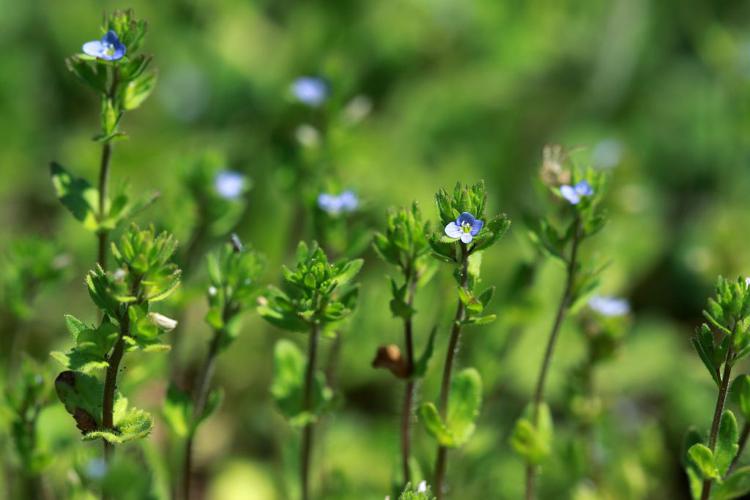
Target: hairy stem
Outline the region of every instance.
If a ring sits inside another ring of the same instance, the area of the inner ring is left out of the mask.
[[[547,375],[561,327],[572,298],[572,294],[578,258],[578,251],[581,238],[580,221],[577,217],[574,223],[574,232],[571,247],[571,254],[567,264],[566,280],[563,292],[549,336],[543,360],[537,380],[532,402],[532,422],[534,426],[538,425],[539,408],[544,398],[544,393]],[[527,462],[525,470],[525,499],[531,500],[535,498],[536,465]]]
[[[402,476],[403,486],[410,482],[410,469],[409,465],[411,442],[411,420],[413,408],[413,402],[416,385],[412,378],[414,366],[413,325],[411,315],[404,320],[404,336],[406,355],[407,373],[409,378],[406,380],[402,411],[401,432]],[[413,305],[416,287],[417,275],[408,269],[405,275],[409,284],[407,292],[406,302],[410,309]]]
[[[727,353],[720,385],[711,427],[708,446],[712,453],[715,449],[720,422],[725,405],[731,375],[731,371],[734,353],[731,342]],[[701,500],[708,500],[710,497],[710,493],[713,483],[712,479],[705,479],[703,483],[701,495]]]
[[[98,210],[99,222],[103,221],[106,215],[110,164],[112,149],[111,141],[106,140],[102,145],[99,174],[98,191]],[[97,233],[98,243],[98,253],[97,262],[105,271],[107,268],[107,251],[108,231],[100,228]],[[119,80],[119,72],[116,66],[112,72],[112,78],[110,87],[106,97],[109,99],[114,99],[116,93]]]
[[[126,312],[121,320],[120,327],[120,331],[112,353],[108,359],[108,366],[106,372],[103,398],[102,421],[102,426],[108,430],[114,430],[113,419],[113,411],[114,399],[117,383],[117,377],[120,363],[123,357],[125,345],[124,338],[129,333],[129,317]],[[104,439],[104,446],[105,460],[109,463],[113,449],[113,445]]]
[[[454,361],[459,348],[459,343],[462,326],[462,322],[465,318],[465,307],[463,302],[459,299],[451,331],[443,372],[439,402],[441,418],[445,419],[448,408],[448,402]],[[447,448],[442,445],[438,447],[435,469],[435,483],[436,493],[438,500],[444,499],[445,477],[447,461]],[[461,269],[461,287],[466,289],[468,281],[468,254],[464,248],[462,256]]]
[[[305,376],[305,382],[303,400],[303,408],[308,414],[312,414],[314,402],[313,399],[313,391],[317,352],[317,348],[319,333],[319,325],[313,322],[309,336],[308,359]],[[309,421],[304,425],[301,451],[300,470],[301,478],[302,500],[309,500],[310,496],[309,479],[309,472],[311,460],[311,455],[313,444],[314,422]]]

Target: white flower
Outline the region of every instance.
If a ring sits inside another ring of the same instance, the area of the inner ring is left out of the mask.
[[[154,312],[150,312],[148,315],[149,319],[157,326],[166,331],[171,331],[177,326],[178,322],[175,320],[159,313]]]
[[[614,317],[615,316],[622,316],[628,314],[630,311],[630,306],[628,301],[624,299],[613,297],[595,296],[590,299],[588,303],[589,307],[596,312],[604,316]]]
[[[245,187],[246,181],[245,176],[238,172],[227,170],[225,170],[218,173],[215,179],[215,189],[220,196],[226,199],[236,199],[242,194]]]
[[[424,480],[419,483],[417,490],[418,493],[426,493],[427,489],[427,484],[425,480]]]

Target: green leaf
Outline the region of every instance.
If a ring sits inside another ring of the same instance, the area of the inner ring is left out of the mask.
[[[738,441],[739,435],[737,422],[735,417],[730,410],[726,410],[721,417],[715,453],[714,452],[716,466],[721,476],[725,475],[734,458],[737,454],[739,448]]]
[[[55,389],[60,400],[64,405],[66,410],[74,419],[79,430],[84,434],[94,431],[100,426],[102,409],[103,389],[101,382],[95,377],[84,373],[69,370],[59,374],[55,381]]]
[[[193,431],[213,414],[221,405],[224,399],[224,392],[222,388],[217,388],[209,393],[205,406],[201,415],[197,417],[193,427]]]
[[[284,330],[299,332],[307,332],[310,327],[308,323],[302,319],[293,311],[283,311],[262,305],[257,308],[257,311],[261,317],[273,325]]]
[[[481,379],[477,371],[471,367],[462,371],[453,378],[449,395],[448,408],[445,423],[441,418],[434,404],[430,403],[422,404],[417,412],[428,433],[437,439],[440,445],[453,448],[461,446],[466,443],[475,430],[475,421],[481,406]]]
[[[734,381],[730,393],[735,401],[738,405],[745,420],[750,420],[750,375],[745,374],[738,376]]]
[[[750,492],[750,466],[746,466],[737,469],[733,472],[720,484],[715,485],[711,498],[714,500],[728,500],[744,496]]]
[[[98,430],[85,434],[83,440],[94,440],[100,438],[105,440],[113,444],[121,444],[130,441],[144,438],[149,435],[153,428],[153,419],[147,412],[134,408],[120,412],[114,416],[114,421],[115,431],[105,430]]]
[[[413,370],[412,377],[416,379],[424,377],[427,371],[429,363],[434,351],[434,343],[437,331],[437,325],[432,330],[428,339],[428,341],[422,354],[414,365]]]
[[[86,229],[90,231],[96,231],[98,228],[97,216],[98,208],[98,191],[94,188],[84,179],[73,176],[59,164],[52,162],[50,166],[52,182],[57,195],[62,204],[68,209],[77,220],[81,221]]]
[[[697,443],[690,447],[688,451],[688,456],[692,462],[697,468],[704,479],[718,479],[720,476],[719,471],[716,466],[713,452],[706,446],[701,443]]]
[[[147,72],[132,80],[124,87],[122,98],[123,108],[126,110],[133,110],[139,107],[151,94],[156,84],[156,73],[152,72]]]
[[[290,421],[291,425],[300,426],[317,419],[317,416],[329,406],[333,396],[331,389],[326,386],[323,374],[317,371],[313,386],[313,408],[309,410],[303,408],[303,396],[306,361],[305,357],[295,344],[287,340],[279,340],[274,348],[273,379],[271,386],[271,393],[279,408]]]
[[[167,391],[166,396],[162,410],[163,417],[169,428],[178,436],[184,438],[188,437],[191,433],[192,427],[192,419],[193,407],[190,395],[173,384],[170,384]]]
[[[553,427],[551,415],[548,406],[544,403],[540,403],[538,411],[537,422],[534,426],[532,410],[531,406],[527,407],[523,415],[516,423],[511,438],[511,444],[515,451],[520,455],[528,462],[536,465],[540,464],[550,455],[552,448]]]
[[[459,373],[452,379],[447,416],[447,426],[451,435],[453,436],[454,446],[460,446],[467,442],[475,430],[475,421],[479,414],[482,400],[482,387],[481,378],[477,370],[473,368],[466,368]]]
[[[122,112],[117,109],[113,100],[105,97],[102,100],[101,122],[102,128],[102,135],[107,138],[111,137],[116,131],[117,126],[121,117]]]
[[[429,402],[421,404],[417,412],[419,418],[428,433],[436,439],[441,446],[453,447],[455,443],[453,437],[441,418],[434,404]]]

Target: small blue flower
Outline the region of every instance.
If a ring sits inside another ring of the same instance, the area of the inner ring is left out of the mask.
[[[628,301],[622,298],[599,296],[595,296],[590,299],[588,303],[590,308],[601,315],[610,317],[627,315],[630,311],[630,306]]]
[[[473,215],[467,212],[463,212],[455,221],[448,224],[445,228],[445,234],[451,238],[459,239],[466,244],[470,243],[473,239],[481,230],[484,224],[484,222],[475,218]]]
[[[583,180],[573,186],[567,185],[560,186],[560,193],[571,205],[576,205],[581,201],[582,197],[594,195],[594,191],[590,184],[587,181]]]
[[[314,77],[300,77],[294,81],[291,88],[292,92],[296,99],[305,104],[314,107],[318,107],[327,99],[329,92],[328,86],[325,81],[320,78]]]
[[[117,35],[113,30],[109,30],[100,40],[90,41],[85,43],[82,48],[83,52],[88,55],[109,61],[115,61],[120,59],[125,55],[126,51],[125,45],[121,43]]]
[[[97,480],[104,478],[108,470],[108,466],[104,459],[99,458],[95,458],[88,461],[85,467],[86,474],[89,478]]]
[[[229,170],[225,170],[217,173],[215,180],[215,188],[218,194],[223,198],[231,200],[233,199],[237,199],[243,192],[246,182],[245,176],[238,172]]]
[[[355,193],[350,190],[347,190],[338,195],[334,195],[327,193],[323,193],[318,196],[318,205],[322,210],[331,215],[338,215],[341,213],[353,212],[358,207],[359,201]]]

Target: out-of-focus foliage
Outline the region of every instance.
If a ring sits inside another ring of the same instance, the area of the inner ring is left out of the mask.
[[[611,264],[601,273],[601,293],[624,295],[633,304],[630,325],[611,357],[597,367],[596,481],[574,472],[569,443],[580,437],[580,416],[570,416],[570,374],[586,359],[590,341],[574,320],[564,325],[546,397],[555,422],[555,443],[539,484],[539,497],[687,498],[690,486],[681,466],[685,428],[708,429],[717,388],[689,343],[716,275],[748,275],[750,85],[750,9],[746,2],[615,0],[611,2],[520,2],[437,0],[314,2],[215,0],[133,1],[126,5],[149,22],[148,38],[139,51],[158,62],[159,80],[147,101],[119,119],[130,140],[112,143],[112,201],[127,180],[132,201],[162,195],[136,217],[176,233],[180,264],[206,213],[221,221],[197,234],[202,252],[231,229],[269,258],[269,270],[291,261],[297,241],[315,236],[341,256],[356,239],[364,265],[359,303],[339,346],[333,379],[342,399],[334,418],[321,420],[322,491],[327,499],[382,497],[389,489],[399,443],[393,424],[402,398],[393,381],[370,368],[370,356],[380,344],[401,342],[401,322],[390,314],[391,291],[382,276],[391,270],[366,249],[368,230],[385,227],[386,208],[417,202],[430,214],[436,188],[485,179],[489,213],[506,211],[515,227],[483,257],[482,282],[498,287],[487,314],[498,314],[497,322],[465,333],[461,358],[482,373],[482,408],[474,435],[450,464],[449,483],[462,498],[520,498],[523,470],[507,439],[531,392],[546,333],[565,272],[553,259],[541,260],[523,221],[544,211],[538,175],[545,143],[583,146],[570,157],[611,173],[605,205],[610,219],[606,230],[592,237],[585,256]],[[59,203],[49,180],[49,161],[59,159],[76,178],[96,179],[100,150],[90,139],[99,129],[101,99],[69,71],[64,60],[86,41],[101,38],[102,3],[0,0],[0,134],[4,141],[0,153],[0,250],[5,256],[20,237],[55,243],[55,250],[24,250],[19,254],[46,268],[64,254],[71,269],[47,282],[29,302],[12,267],[3,263],[0,333],[40,363],[50,363],[49,350],[67,351],[72,344],[63,316],[70,313],[86,325],[100,325],[81,280],[96,258],[91,234]],[[217,366],[215,385],[225,387],[226,399],[196,440],[195,468],[201,490],[211,498],[288,497],[287,486],[295,477],[293,437],[270,393],[277,330],[251,315]],[[82,498],[85,485],[103,480],[97,468],[98,443],[83,443],[61,404],[42,404],[37,421],[39,448],[56,458],[44,468],[44,490],[65,498]],[[148,444],[129,445],[110,487],[167,498],[165,422],[157,418]],[[434,363],[445,351],[456,286],[444,265],[417,297],[420,322],[415,343],[425,346],[433,324],[441,324],[421,394],[437,394],[440,374]],[[205,351],[205,270],[194,264],[191,281],[164,310],[182,305],[180,360],[190,365]],[[164,359],[129,352],[122,389],[137,406],[155,412],[166,392]],[[289,87],[303,74],[323,77],[330,97],[316,109],[294,100]],[[356,212],[331,216],[315,207],[320,192],[341,193],[350,188],[362,200]],[[246,177],[239,199],[219,201],[214,176],[227,169]],[[431,469],[435,441],[422,430],[415,430],[414,456],[424,471]],[[203,181],[206,198],[192,196],[191,171],[214,151],[220,152]],[[13,412],[1,412],[0,425],[10,468],[22,464],[12,442]],[[748,411],[740,400],[729,403],[741,429]],[[3,387],[21,387],[20,382],[3,366]],[[322,338],[323,361],[338,344]]]

